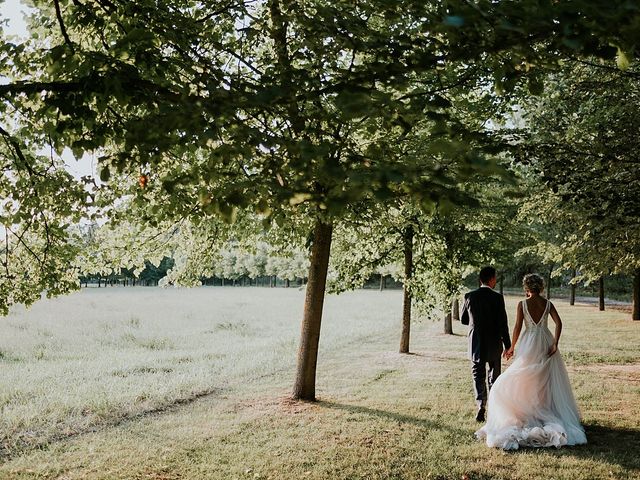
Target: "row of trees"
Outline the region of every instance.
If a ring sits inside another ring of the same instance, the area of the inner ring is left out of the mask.
[[[637,181],[632,145],[634,129],[622,130],[633,118],[633,108],[619,108],[625,122],[607,122],[606,101],[600,110],[598,94],[587,94],[589,122],[573,121],[556,100],[576,63],[611,73],[614,82],[637,84],[637,74],[630,63],[637,41],[638,7],[629,2],[505,2],[456,0],[444,2],[341,2],[270,0],[264,2],[63,0],[35,0],[30,22],[31,38],[17,45],[4,38],[0,50],[0,73],[8,82],[0,86],[0,150],[4,162],[0,184],[4,236],[0,310],[14,303],[33,303],[44,289],[51,296],[77,288],[77,271],[134,266],[164,255],[165,247],[178,239],[172,279],[189,285],[212,270],[218,246],[233,240],[257,249],[256,238],[280,250],[290,245],[309,247],[310,257],[294,398],[315,399],[315,375],[323,305],[333,241],[337,274],[350,279],[368,262],[383,269],[388,255],[401,256],[404,267],[406,327],[412,297],[442,306],[449,302],[466,269],[490,259],[506,269],[517,251],[539,245],[538,256],[556,250],[559,262],[573,261],[580,271],[639,267],[636,225],[615,223],[638,207],[635,191],[607,203],[617,184]],[[88,249],[80,231],[70,226],[101,218],[121,227],[112,248]],[[96,155],[100,177],[72,178],[59,155],[67,147],[78,157]],[[514,104],[534,116],[520,127],[507,121]],[[578,153],[567,153],[566,145],[589,143],[595,133],[601,149],[582,144]],[[381,229],[387,229],[393,245],[371,244]],[[509,187],[519,181],[529,187],[514,196]],[[607,135],[596,135],[598,111]],[[576,108],[576,97],[566,101],[565,110]],[[566,120],[554,131],[556,119]]]

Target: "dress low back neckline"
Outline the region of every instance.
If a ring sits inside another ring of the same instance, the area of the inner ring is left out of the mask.
[[[526,298],[523,302],[524,304],[524,309],[525,309],[530,321],[536,326],[539,326],[543,321],[548,313],[550,302],[547,298],[546,300],[546,304],[542,314],[537,322],[535,321],[534,320],[531,314],[528,309],[528,306]]]

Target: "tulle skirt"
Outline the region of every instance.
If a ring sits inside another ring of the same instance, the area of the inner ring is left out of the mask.
[[[580,421],[580,414],[574,398],[565,364],[559,351],[549,357],[548,351],[553,342],[553,337],[550,331],[545,327],[533,325],[525,331],[518,346],[514,362],[495,382],[489,394],[487,409],[487,423],[475,433],[478,439],[485,440],[488,446],[510,450],[522,447],[558,447],[586,443],[586,436]]]

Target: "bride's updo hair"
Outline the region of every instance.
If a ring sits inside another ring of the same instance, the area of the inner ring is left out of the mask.
[[[534,293],[540,294],[544,290],[545,284],[544,280],[539,274],[531,273],[533,274],[528,274],[524,276],[523,280],[523,284],[524,290]]]

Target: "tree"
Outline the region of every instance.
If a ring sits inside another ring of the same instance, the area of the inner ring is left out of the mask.
[[[536,179],[538,191],[531,198],[530,215],[538,215],[548,234],[545,241],[538,244],[551,261],[575,272],[588,281],[599,281],[603,295],[603,276],[613,272],[634,275],[640,263],[640,228],[636,220],[640,205],[640,164],[637,158],[637,137],[635,133],[640,126],[640,117],[633,103],[640,98],[640,85],[637,65],[629,65],[627,69],[621,70],[607,63],[598,63],[591,60],[576,60],[548,78],[548,89],[538,101],[525,104],[530,118],[521,147],[520,160],[532,168],[531,177]],[[623,96],[629,100],[620,101]]]
[[[611,56],[618,45],[621,60],[633,52],[636,9],[608,16],[610,5],[593,7],[589,2],[540,4],[531,0],[514,4],[502,2],[411,2],[403,5],[373,1],[352,3],[296,2],[281,0],[253,3],[186,2],[175,0],[125,2],[76,0],[35,1],[31,39],[20,45],[4,42],[0,51],[0,73],[10,81],[0,86],[2,123],[12,125],[0,130],[9,153],[2,198],[14,198],[16,211],[2,218],[4,226],[20,225],[13,237],[39,265],[22,287],[20,301],[33,301],[38,287],[57,294],[75,286],[67,278],[69,261],[75,254],[66,219],[94,215],[92,208],[111,216],[113,203],[124,196],[145,211],[144,218],[152,225],[171,218],[220,216],[232,222],[237,209],[250,208],[275,221],[292,214],[310,224],[314,235],[301,346],[299,377],[312,383],[327,267],[328,253],[334,221],[343,215],[347,206],[368,198],[384,199],[395,186],[428,203],[448,196],[437,188],[438,169],[383,155],[387,146],[401,139],[419,118],[428,118],[432,153],[462,152],[467,136],[438,92],[447,86],[475,80],[474,61],[485,58],[499,88],[515,84],[520,77],[531,76],[534,90],[537,68],[523,70],[525,65],[544,67],[547,51],[586,50]],[[64,176],[61,161],[28,153],[44,147],[57,154],[69,146],[79,159],[85,152],[98,154],[101,185],[88,178],[85,184]],[[29,199],[52,194],[69,200],[62,206]],[[458,155],[473,175],[478,155]],[[314,399],[314,384],[296,390],[296,397]],[[3,308],[16,299],[4,283]],[[26,248],[28,232],[42,249]],[[8,253],[6,263],[20,262]],[[547,40],[551,49],[537,44]]]

